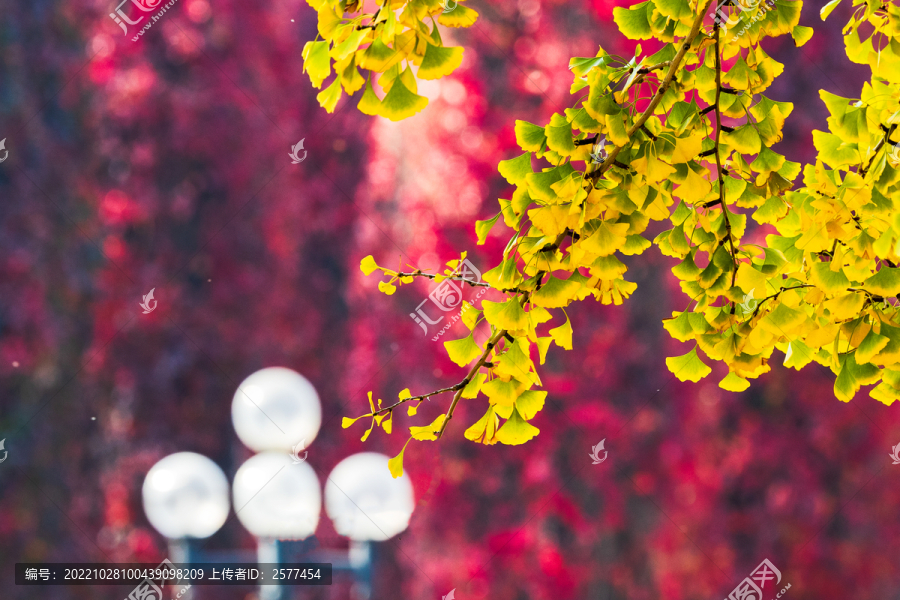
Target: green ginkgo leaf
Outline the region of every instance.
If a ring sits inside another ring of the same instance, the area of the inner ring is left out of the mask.
[[[461,47],[446,47],[436,46],[426,42],[427,46],[424,57],[417,73],[418,78],[425,80],[434,80],[451,74],[462,62],[464,49]]]
[[[329,53],[329,42],[325,40],[316,42],[307,42],[302,52],[302,57],[304,61],[303,71],[308,73],[313,86],[318,89],[331,72],[331,63]]]
[[[723,132],[722,136],[722,140],[731,147],[743,154],[756,154],[760,151],[761,145],[760,137],[753,125],[748,124],[737,128],[732,132]]]
[[[486,300],[482,302],[485,317],[489,323],[497,328],[511,331],[527,329],[528,325],[527,316],[517,298],[513,298],[505,302],[499,303]]]
[[[867,335],[860,343],[856,352],[856,359],[859,364],[869,363],[877,353],[879,353],[889,342],[891,338],[877,334],[874,329],[870,329]]]
[[[357,55],[360,68],[376,72],[384,72],[401,61],[404,57],[402,53],[388,46],[378,38],[363,51],[361,55]]]
[[[694,332],[690,322],[689,312],[685,311],[680,313],[675,317],[663,320],[663,326],[669,333],[675,339],[682,342],[686,342],[694,337]]]
[[[544,130],[547,137],[547,147],[563,156],[568,156],[575,152],[574,138],[571,126],[565,117],[555,112],[551,117],[551,121]]]
[[[525,420],[530,420],[543,408],[548,392],[542,391],[529,390],[522,393],[515,401],[515,408]]]
[[[475,23],[478,17],[478,13],[474,10],[466,7],[461,4],[455,3],[456,7],[446,12],[441,13],[438,19],[439,24],[449,27],[460,28],[469,27]]]
[[[485,395],[487,395],[491,404],[503,407],[507,407],[512,406],[516,399],[518,386],[516,380],[505,381],[496,377],[483,385],[482,390]]]
[[[793,28],[791,34],[797,47],[803,46],[813,35],[813,28],[798,25]]]
[[[641,39],[641,40],[648,39],[654,35],[650,23],[650,14],[654,7],[653,3],[646,1],[628,8],[617,7],[613,9],[613,18],[621,33],[630,39],[634,40]]]
[[[841,269],[835,271],[831,270],[831,263],[817,262],[812,266],[810,272],[810,281],[828,294],[832,295],[846,291],[850,284],[849,280]]]
[[[558,308],[566,306],[575,298],[576,294],[582,287],[582,283],[575,279],[574,275],[570,279],[564,280],[553,277],[532,295],[532,302],[537,306],[548,308]]]
[[[510,184],[519,186],[525,183],[527,175],[533,173],[531,158],[531,152],[526,152],[520,156],[509,160],[500,161],[498,165],[498,171]]]
[[[390,90],[382,101],[380,115],[394,121],[398,121],[413,116],[425,108],[428,103],[428,99],[411,92],[406,86],[402,80],[398,78],[391,86]]]
[[[482,245],[485,243],[487,236],[501,215],[501,213],[499,213],[490,219],[476,221],[475,226],[476,234],[478,238],[478,245]]]
[[[481,354],[481,350],[475,341],[471,332],[467,337],[457,340],[444,342],[444,345],[447,350],[449,358],[455,363],[460,366],[465,366]]]
[[[342,60],[357,50],[368,32],[365,28],[360,30],[355,30],[342,42],[335,45],[330,54],[337,61]]]
[[[542,150],[546,141],[546,137],[544,128],[525,121],[517,120],[515,123],[515,134],[518,145],[524,150],[530,152],[538,152]]]
[[[879,296],[886,297],[896,296],[900,291],[900,268],[881,267],[877,273],[863,282],[863,288],[867,291]]]

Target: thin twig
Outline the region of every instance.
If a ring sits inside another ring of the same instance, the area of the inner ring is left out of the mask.
[[[449,391],[455,391],[462,387],[466,384],[462,382],[452,386],[434,391],[426,394],[405,398],[389,406],[380,409],[372,413],[360,416],[359,418],[371,416],[376,416],[382,413],[390,411],[402,404],[414,401],[418,401],[420,402],[432,396]]]
[[[476,282],[461,276],[442,276],[446,280],[463,281],[474,287],[491,287],[489,283],[483,282]],[[404,272],[398,272],[395,274],[399,277],[423,277],[433,279],[441,274],[426,273],[420,270],[406,273]]]

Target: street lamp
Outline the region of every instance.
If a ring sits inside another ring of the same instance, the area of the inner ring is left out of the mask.
[[[289,451],[300,442],[307,447],[315,438],[321,425],[321,405],[318,395],[310,382],[300,374],[284,367],[268,367],[249,375],[239,386],[232,401],[232,421],[239,439],[249,448],[257,452],[268,451]]]
[[[142,490],[143,507],[149,521],[154,528],[169,539],[170,559],[177,563],[188,563],[192,561],[190,540],[208,538],[221,528],[229,515],[228,482],[222,470],[210,458],[191,452],[179,452],[163,458],[152,467],[145,478]],[[184,600],[189,600],[188,589],[179,594]]]
[[[223,472],[210,458],[191,452],[180,452],[168,456],[156,463],[147,474],[142,488],[143,506],[149,521],[158,531],[170,539],[195,538],[207,538],[216,532],[225,522],[229,513],[228,482]]]
[[[259,563],[284,563],[288,549],[280,541],[304,540],[316,531],[322,507],[321,487],[314,469],[307,463],[305,450],[317,435],[321,425],[321,404],[313,385],[301,375],[287,368],[269,367],[253,373],[241,383],[232,400],[232,422],[240,441],[257,453],[237,468],[232,487],[234,509],[241,524],[258,539],[256,558]],[[366,451],[344,459],[332,471],[325,484],[325,508],[339,534],[351,539],[349,553],[321,549],[302,556],[305,562],[331,562],[333,573],[350,572],[356,577],[361,599],[370,597],[372,542],[387,540],[406,529],[414,509],[413,488],[407,476],[395,479],[390,475],[387,456]],[[151,525],[170,540],[170,558],[177,563],[232,561],[238,553],[191,552],[189,540],[209,537],[224,524],[229,511],[228,483],[223,472],[208,458],[187,451],[164,457],[148,473],[143,486],[144,507]],[[259,600],[283,600],[284,594],[282,586],[261,585]]]
[[[365,452],[353,455],[341,461],[330,474],[325,487],[326,511],[339,534],[356,541],[384,541],[406,529],[414,509],[414,499],[412,486],[408,478],[393,478],[388,467],[388,457],[377,453]]]
[[[243,526],[256,537],[290,540],[302,540],[313,534],[318,524],[321,508],[321,494],[318,479],[312,467],[304,462],[295,465],[287,453],[264,452],[248,459],[236,472],[233,487],[233,500],[237,516]]]

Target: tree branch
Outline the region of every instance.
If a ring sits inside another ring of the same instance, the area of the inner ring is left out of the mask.
[[[414,401],[418,401],[420,402],[432,396],[449,391],[455,391],[465,386],[465,381],[452,386],[434,391],[426,394],[405,398],[389,406],[380,409],[372,413],[360,416],[359,418],[371,416],[373,417],[383,413],[391,411],[402,404]]]
[[[810,288],[815,286],[808,284],[799,284],[799,285],[782,288],[774,294],[766,297],[760,300],[756,308],[750,318],[751,320],[756,317],[760,309],[762,304],[766,301],[771,299],[776,298],[782,293],[786,291],[795,289],[804,288]]]
[[[486,361],[487,357],[499,341],[507,334],[507,330],[498,330],[486,345],[479,360],[474,364],[463,381],[456,385],[462,385],[455,393],[445,418],[437,435],[440,439],[448,424],[461,397],[462,392],[465,386],[474,378],[478,371]]]
[[[719,200],[722,206],[722,210],[733,266],[731,286],[735,285],[738,261],[734,245],[730,221],[728,215],[725,193],[725,179],[722,173],[722,168],[720,150],[720,137],[722,129],[721,118],[720,96],[722,91],[721,76],[720,37],[721,29],[716,27],[714,44],[715,56],[715,77],[716,85],[715,108],[716,125],[715,140],[715,154],[717,170],[716,174],[719,188]],[[734,310],[734,302],[732,302],[732,315]]]
[[[492,287],[487,282],[476,282],[460,276],[443,276],[446,280],[463,281],[474,287]],[[402,272],[395,273],[399,277],[425,277],[434,280],[439,274],[426,273],[420,270],[406,273]]]
[[[642,126],[653,113],[670,85],[688,50],[700,31],[702,23],[713,0],[707,0],[696,16],[690,32],[684,40],[675,57],[670,62],[669,68],[660,86],[651,100],[647,108],[628,131],[627,135],[630,139],[636,131]],[[606,172],[615,161],[617,156],[624,147],[615,146],[597,170],[601,172]]]

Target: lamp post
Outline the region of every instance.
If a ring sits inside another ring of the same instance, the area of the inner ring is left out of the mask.
[[[143,484],[142,493],[144,510],[152,526],[170,540],[170,559],[177,563],[192,563],[190,539],[205,539],[218,531],[225,522],[229,514],[228,482],[222,470],[210,458],[191,452],[180,452],[168,456],[159,461],[150,469]],[[183,590],[182,598],[190,599],[190,590]]]
[[[257,538],[257,563],[287,563],[289,541],[305,540],[316,531],[322,507],[322,494],[316,471],[306,462],[306,449],[317,435],[321,424],[321,404],[312,383],[289,368],[271,367],[253,373],[241,383],[232,400],[232,421],[239,439],[256,454],[243,463],[235,474],[232,489],[233,504],[239,522]],[[304,555],[305,562],[330,562],[334,573],[351,573],[356,579],[361,600],[371,597],[372,542],[387,540],[406,529],[414,509],[413,489],[408,477],[392,478],[388,468],[388,456],[365,451],[345,458],[333,469],[325,484],[325,510],[340,535],[350,538],[350,552],[319,550]],[[229,513],[228,483],[222,470],[205,456],[182,451],[161,459],[147,474],[143,488],[144,509],[152,526],[169,540],[171,560],[177,563],[196,563],[222,561],[249,562],[242,553],[196,552],[191,540],[207,538],[221,528]],[[260,600],[285,600],[285,587],[260,585]],[[180,600],[191,600],[186,593]]]

